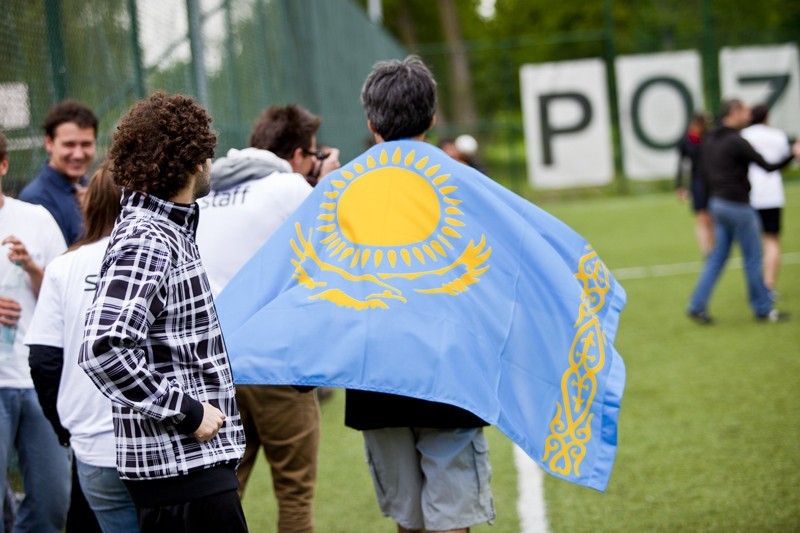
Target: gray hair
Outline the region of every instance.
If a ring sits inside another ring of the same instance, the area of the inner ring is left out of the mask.
[[[361,101],[368,119],[377,133],[386,141],[415,137],[428,131],[436,111],[436,82],[428,68],[419,57],[411,55],[402,60],[393,60],[376,63],[363,85],[361,93]]]

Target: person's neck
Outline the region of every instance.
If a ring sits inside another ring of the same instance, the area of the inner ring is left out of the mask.
[[[732,120],[724,119],[722,121],[723,126],[737,130],[741,129],[738,124],[737,125],[735,121]]]
[[[412,137],[409,138],[410,140],[423,142],[425,139],[426,134],[424,131],[422,134]],[[376,144],[381,144],[379,143],[387,142],[377,133],[373,133]]]
[[[168,199],[170,202],[178,204],[191,204],[195,202],[196,198],[194,197],[193,188],[185,188],[180,191],[174,196]]]
[[[81,177],[73,177],[65,174],[51,165],[49,161],[48,162],[48,167],[58,174],[62,176],[68,181],[73,184],[76,184],[80,182]]]

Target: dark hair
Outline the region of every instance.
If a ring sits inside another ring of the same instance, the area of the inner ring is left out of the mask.
[[[56,128],[62,124],[71,122],[76,124],[79,128],[92,128],[96,137],[97,134],[98,120],[94,113],[86,105],[74,100],[65,100],[53,106],[44,120],[42,126],[47,137],[54,139]]]
[[[8,143],[6,138],[4,134],[0,131],[0,163],[6,160],[8,156]]]
[[[307,150],[311,149],[312,139],[320,127],[321,119],[297,104],[292,104],[284,107],[272,106],[262,111],[252,130],[250,140],[250,147],[271,151],[280,158],[290,159],[297,147]]]
[[[213,156],[217,137],[210,127],[211,119],[205,109],[186,96],[156,92],[150,98],[138,101],[123,117],[118,126],[108,155],[113,163],[113,173],[117,184],[127,188],[142,191],[160,198],[168,200],[186,186],[191,175],[197,173],[197,167]]]
[[[84,234],[80,240],[70,247],[71,251],[81,246],[93,243],[110,234],[112,230],[117,217],[121,210],[120,200],[121,196],[121,188],[115,183],[110,160],[105,160],[92,177],[83,201],[84,227]]]
[[[430,71],[419,57],[411,55],[402,60],[393,60],[376,63],[361,89],[361,101],[367,117],[375,131],[385,141],[414,137],[424,133],[429,129],[436,111],[436,83]]]
[[[768,116],[769,110],[768,106],[763,104],[755,105],[751,110],[751,124],[762,124],[766,122]]]
[[[734,111],[741,108],[744,104],[741,99],[735,98],[725,100],[721,103],[720,110],[720,118],[726,118]]]

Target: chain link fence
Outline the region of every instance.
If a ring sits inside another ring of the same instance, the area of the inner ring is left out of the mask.
[[[136,100],[158,89],[192,95],[209,109],[219,136],[217,155],[223,155],[228,148],[246,146],[252,124],[264,106],[298,103],[324,118],[318,141],[341,148],[343,161],[361,152],[368,134],[359,100],[360,86],[376,60],[404,57],[406,51],[382,29],[369,21],[362,8],[349,0],[4,0],[0,28],[0,44],[5,54],[0,66],[0,128],[9,139],[11,167],[2,188],[12,195],[37,174],[46,159],[41,121],[52,105],[65,98],[74,98],[88,104],[100,118],[98,154],[103,155],[118,118]]]

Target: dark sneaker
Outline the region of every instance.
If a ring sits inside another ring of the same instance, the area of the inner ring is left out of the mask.
[[[704,311],[697,312],[687,311],[687,316],[699,324],[704,325],[709,325],[713,323],[713,319]]]
[[[772,323],[785,321],[790,317],[789,313],[783,312],[773,308],[770,312],[764,315],[757,316],[757,320],[767,322],[772,322]]]

